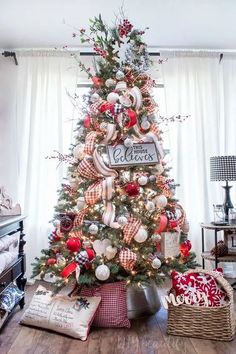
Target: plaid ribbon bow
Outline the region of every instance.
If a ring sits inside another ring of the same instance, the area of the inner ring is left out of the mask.
[[[90,179],[96,179],[100,177],[100,176],[95,168],[95,167],[92,160],[89,160],[85,158],[80,163],[78,167],[78,173],[83,177]]]
[[[136,259],[137,261],[137,255],[129,249],[127,248],[120,250],[119,259],[120,263],[123,268],[128,271],[132,271],[135,265]]]
[[[130,244],[133,238],[138,231],[141,225],[142,224],[140,220],[135,218],[132,216],[131,216],[128,221],[128,223],[124,226],[123,231],[124,237],[124,241],[128,244]]]

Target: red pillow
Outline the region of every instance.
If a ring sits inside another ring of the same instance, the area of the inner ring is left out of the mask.
[[[219,288],[215,279],[213,276],[206,274],[201,274],[201,272],[192,273],[188,274],[183,273],[183,274],[173,271],[171,275],[172,277],[172,288],[175,290],[176,296],[180,295],[184,295],[191,299],[191,295],[195,294],[195,296],[197,292],[203,293],[206,295],[208,302],[208,306],[211,307],[220,306],[224,304],[228,300],[226,293]],[[192,300],[191,304],[202,306],[206,305],[203,298],[199,303],[194,303]]]
[[[127,316],[126,291],[125,286],[125,282],[118,282],[112,283],[104,284],[99,287],[95,287],[91,288],[83,287],[79,295],[88,296],[101,296],[101,301],[93,321],[92,326],[101,327],[125,327],[130,328],[130,322]]]

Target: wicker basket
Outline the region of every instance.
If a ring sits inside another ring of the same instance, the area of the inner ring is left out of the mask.
[[[175,307],[172,303],[168,303],[168,320],[167,333],[173,335],[194,337],[198,338],[225,341],[230,341],[233,339],[235,332],[234,308],[233,295],[233,290],[229,283],[219,274],[212,271],[202,270],[195,270],[186,271],[186,274],[199,272],[213,276],[217,282],[224,290],[227,294],[229,299],[228,303],[219,307],[203,307],[183,304]]]

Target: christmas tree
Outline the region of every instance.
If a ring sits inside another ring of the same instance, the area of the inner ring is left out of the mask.
[[[174,196],[176,184],[168,175],[170,169],[164,161],[164,152],[162,146],[161,120],[158,111],[158,106],[151,95],[156,83],[149,75],[149,70],[152,64],[142,37],[146,30],[134,29],[132,24],[125,18],[117,19],[117,25],[112,28],[108,27],[100,16],[90,20],[90,32],[82,29],[72,36],[80,36],[81,42],[92,45],[95,52],[94,72],[77,61],[81,69],[86,71],[92,84],[89,94],[85,98],[86,106],[77,125],[75,142],[71,148],[71,155],[63,158],[69,163],[67,180],[61,187],[53,221],[55,228],[49,238],[49,248],[42,250],[42,255],[34,264],[33,276],[40,274],[43,279],[47,272],[52,276],[58,289],[68,284],[85,284],[90,286],[103,282],[112,282],[125,280],[127,284],[154,281],[158,284],[173,270],[183,271],[196,266],[194,253],[190,252],[191,244],[187,239],[188,227],[183,209]]]

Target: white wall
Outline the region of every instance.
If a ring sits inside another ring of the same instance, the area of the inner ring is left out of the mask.
[[[17,67],[12,58],[6,58],[0,55],[0,186],[5,186],[8,193],[15,200],[17,193],[17,176],[18,166],[16,134],[16,89]]]

